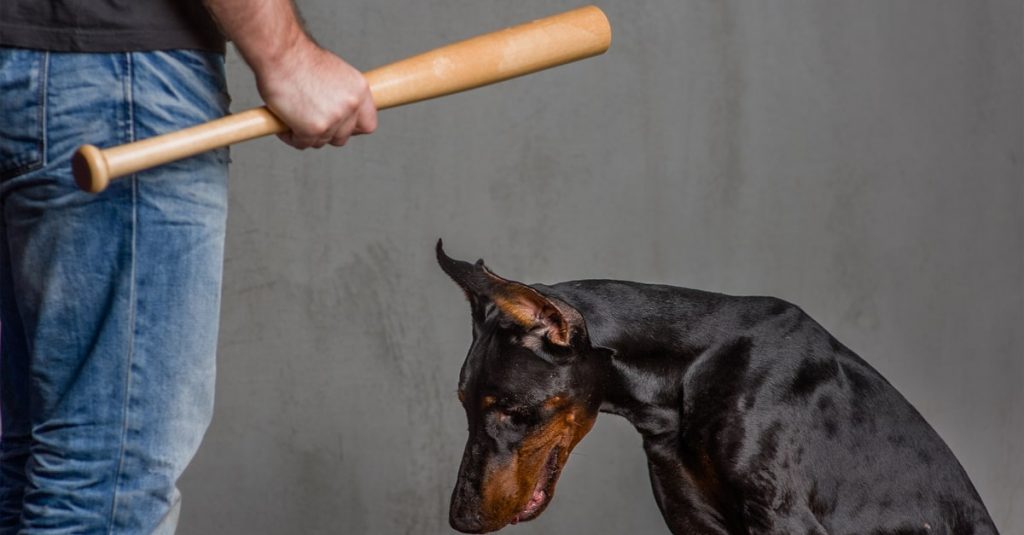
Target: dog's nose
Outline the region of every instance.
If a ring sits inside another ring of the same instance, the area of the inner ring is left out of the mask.
[[[453,495],[449,513],[449,522],[452,528],[463,533],[484,533],[484,522],[480,510],[479,503],[474,499],[467,499],[465,491],[467,487],[461,480]]]
[[[483,533],[483,522],[478,511],[471,511],[467,508],[458,508],[453,507],[450,512],[449,521],[452,528],[460,532],[473,534],[478,533]]]

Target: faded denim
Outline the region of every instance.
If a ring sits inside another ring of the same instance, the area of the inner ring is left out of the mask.
[[[212,415],[216,344],[227,199],[227,151],[215,151],[115,181],[99,196],[78,191],[70,174],[70,156],[81,143],[109,146],[163,133],[222,116],[228,107],[222,55],[185,51],[72,55],[0,47],[0,411],[3,417],[0,444],[0,533],[173,533],[180,501],[175,483],[197,450]]]

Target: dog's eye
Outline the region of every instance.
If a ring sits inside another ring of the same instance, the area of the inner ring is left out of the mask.
[[[518,419],[523,413],[521,408],[513,406],[501,406],[499,407],[495,407],[492,411],[493,416],[500,422],[504,423],[514,419]]]
[[[512,415],[521,416],[528,413],[528,408],[524,406],[518,405],[508,406],[504,408],[504,411]]]
[[[507,420],[516,425],[526,425],[532,422],[534,414],[530,407],[524,406],[509,406],[502,409],[503,414],[507,415]]]
[[[491,411],[491,421],[505,429],[519,429],[528,427],[530,419],[527,412],[521,410],[506,407]]]

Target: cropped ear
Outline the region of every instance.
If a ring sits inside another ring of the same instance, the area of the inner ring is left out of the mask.
[[[503,315],[527,330],[541,330],[548,341],[556,345],[566,347],[572,343],[573,332],[585,332],[583,319],[580,313],[567,304],[556,299],[546,297],[530,286],[497,276],[486,267],[481,260],[474,264],[452,259],[444,253],[440,239],[436,248],[437,258],[441,267],[465,292],[476,315],[478,307],[482,306],[484,300],[488,300],[494,304]]]
[[[453,259],[444,252],[442,240],[438,239],[435,249],[437,261],[444,272],[469,295],[486,293],[489,288],[486,278],[481,276],[479,272],[479,268],[483,263],[482,258],[474,265],[467,262]]]
[[[484,303],[491,291],[492,282],[482,272],[483,260],[478,260],[475,265],[467,262],[453,259],[446,255],[443,249],[442,241],[439,239],[436,246],[436,257],[441,268],[463,291],[470,303],[474,320],[482,321],[484,316],[483,309]]]

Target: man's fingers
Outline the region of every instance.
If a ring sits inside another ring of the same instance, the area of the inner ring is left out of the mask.
[[[350,137],[350,135],[340,135],[331,140],[331,145],[334,146],[341,147],[345,145]]]
[[[345,132],[347,119],[336,122],[322,138],[324,144],[330,143],[332,145],[336,145],[335,141]]]
[[[368,95],[362,102],[356,114],[357,120],[353,133],[356,134],[368,134],[372,133],[376,130],[378,125],[377,110],[372,98],[372,96]]]
[[[320,148],[328,144],[336,146],[344,146],[352,134],[363,133],[358,130],[364,112],[360,111],[350,114],[342,120],[336,123],[324,132],[318,133],[298,133],[292,130],[277,136],[290,146],[300,149],[311,148]]]
[[[336,132],[330,141],[331,145],[338,146],[344,146],[353,132],[357,124],[357,116],[354,114],[346,118]]]
[[[294,136],[292,135],[291,130],[283,133],[277,134],[277,137],[286,144],[295,148],[299,149],[302,148],[298,146],[294,140]]]
[[[292,132],[288,131],[277,135],[277,137],[287,144],[297,149],[302,150],[315,146],[316,140],[313,138],[298,136]],[[320,146],[321,146],[326,143],[321,143]]]

